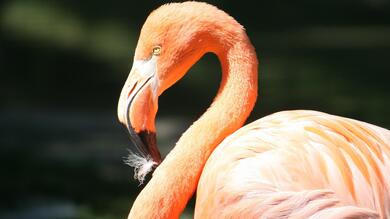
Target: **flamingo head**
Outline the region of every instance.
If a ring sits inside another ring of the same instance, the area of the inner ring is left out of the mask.
[[[121,93],[118,105],[118,115],[120,122],[127,126],[135,147],[134,153],[138,155],[137,159],[133,157],[130,163],[132,163],[140,157],[149,162],[149,167],[161,162],[161,157],[156,144],[156,137],[155,118],[158,107],[158,96],[182,77],[194,63],[200,59],[202,55],[208,51],[218,52],[218,48],[213,45],[217,44],[214,39],[219,39],[215,35],[220,34],[219,30],[227,29],[222,22],[217,22],[219,17],[226,17],[226,14],[215,7],[204,3],[194,2],[187,2],[183,3],[175,3],[164,5],[152,12],[145,22],[142,28],[135,52],[133,64],[131,71]],[[142,165],[129,164],[139,170],[143,168]]]

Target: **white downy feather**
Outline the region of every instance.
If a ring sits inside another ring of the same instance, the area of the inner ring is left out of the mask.
[[[142,184],[147,174],[152,170],[154,165],[158,165],[157,164],[150,156],[147,156],[146,158],[133,153],[132,154],[131,150],[128,156],[124,161],[125,163],[126,164],[134,168],[134,178],[136,179]]]

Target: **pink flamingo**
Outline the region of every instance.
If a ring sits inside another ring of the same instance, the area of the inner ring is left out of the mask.
[[[390,131],[367,123],[314,111],[284,111],[260,119],[241,128],[254,106],[257,97],[258,65],[255,51],[242,26],[226,13],[206,3],[184,2],[163,5],[149,15],[142,29],[135,53],[133,66],[120,97],[118,108],[118,119],[128,127],[136,148],[129,158],[129,164],[135,167],[136,176],[141,182],[147,173],[157,164],[152,178],[136,199],[129,214],[129,218],[178,218],[197,187],[195,218],[390,218]],[[192,65],[207,52],[215,53],[220,60],[223,74],[219,90],[209,109],[184,133],[175,146],[162,162],[155,141],[155,120],[158,96],[182,77]]]

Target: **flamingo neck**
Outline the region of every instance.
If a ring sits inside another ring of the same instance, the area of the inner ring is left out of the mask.
[[[223,72],[221,84],[215,100],[209,108],[181,137],[174,148],[155,171],[152,178],[139,195],[133,205],[129,218],[178,218],[196,189],[202,170],[208,158],[217,145],[226,137],[242,126],[253,108],[256,101],[257,93],[257,61],[254,49],[244,31],[242,38],[236,41],[226,49],[220,49],[216,53],[221,63]]]

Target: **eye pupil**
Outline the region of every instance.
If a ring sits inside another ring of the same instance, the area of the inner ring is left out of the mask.
[[[155,46],[157,47],[154,47],[152,51],[153,55],[160,55],[161,51],[161,47],[159,46]]]

